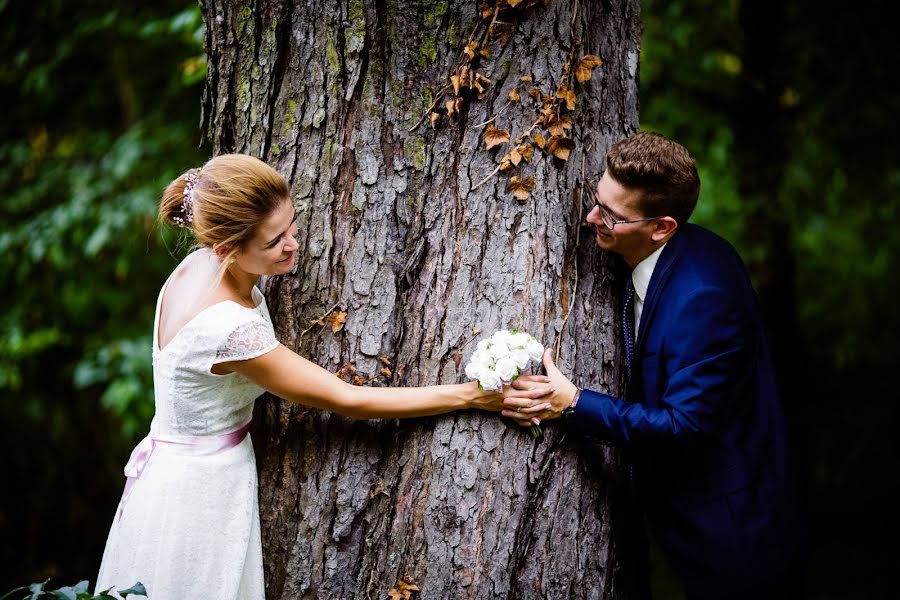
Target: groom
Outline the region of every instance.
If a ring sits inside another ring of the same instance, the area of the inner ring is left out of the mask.
[[[654,133],[639,133],[614,144],[608,152],[606,172],[590,193],[594,204],[586,220],[595,228],[595,242],[601,249],[620,254],[632,271],[624,286],[622,321],[628,382],[624,399],[575,386],[557,369],[548,351],[543,362],[556,391],[542,419],[562,417],[570,428],[594,440],[625,447],[631,459],[632,484],[653,536],[678,574],[690,599],[751,599],[796,598],[801,585],[799,520],[794,483],[772,363],[756,298],[740,257],[724,239],[687,221],[696,205],[700,184],[694,160],[682,146]],[[513,385],[524,388],[537,384],[525,375]],[[505,416],[523,416],[509,409]]]

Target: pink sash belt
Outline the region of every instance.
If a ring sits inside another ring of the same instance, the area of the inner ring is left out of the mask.
[[[161,446],[175,448],[179,454],[190,456],[202,456],[215,454],[234,447],[241,443],[246,436],[250,426],[250,420],[233,431],[216,435],[194,436],[164,435],[149,434],[134,448],[127,463],[124,468],[124,473],[127,479],[118,510],[118,518],[121,518],[127,499],[135,483],[140,477],[156,448]]]

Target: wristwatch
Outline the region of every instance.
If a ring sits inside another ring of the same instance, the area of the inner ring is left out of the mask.
[[[567,407],[561,412],[561,419],[567,420],[575,416],[575,408],[583,388],[577,388],[571,404]]]

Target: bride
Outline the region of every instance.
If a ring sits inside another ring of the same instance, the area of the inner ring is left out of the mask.
[[[221,155],[179,177],[166,188],[160,207],[160,220],[190,228],[201,248],[184,259],[163,285],[158,298],[153,333],[155,412],[148,436],[135,448],[126,466],[127,483],[111,527],[95,589],[122,589],[140,580],[153,600],[176,598],[264,599],[264,589],[255,458],[248,430],[255,399],[266,390],[283,399],[361,419],[418,417],[471,408],[500,412],[505,396],[519,405],[524,417],[550,407],[539,398],[553,391],[549,384],[532,392],[507,388],[503,393],[481,392],[476,382],[416,388],[378,388],[353,386],[291,351],[276,340],[264,298],[255,285],[260,276],[282,275],[292,270],[298,249],[295,215],[286,181],[267,164],[246,155]]]

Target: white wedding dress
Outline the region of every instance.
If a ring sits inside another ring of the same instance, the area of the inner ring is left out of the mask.
[[[132,455],[125,472],[138,463],[139,477],[130,480],[111,527],[95,589],[125,589],[139,581],[144,584],[150,600],[205,598],[220,600],[264,600],[264,589],[255,457],[250,437],[243,434],[252,414],[254,401],[264,390],[240,374],[217,375],[210,372],[215,363],[254,358],[278,347],[263,295],[254,287],[255,310],[227,300],[207,307],[190,320],[162,350],[158,346],[159,309],[168,280],[160,292],[153,331],[153,363],[156,411],[147,437]],[[145,460],[135,460],[139,453]]]

